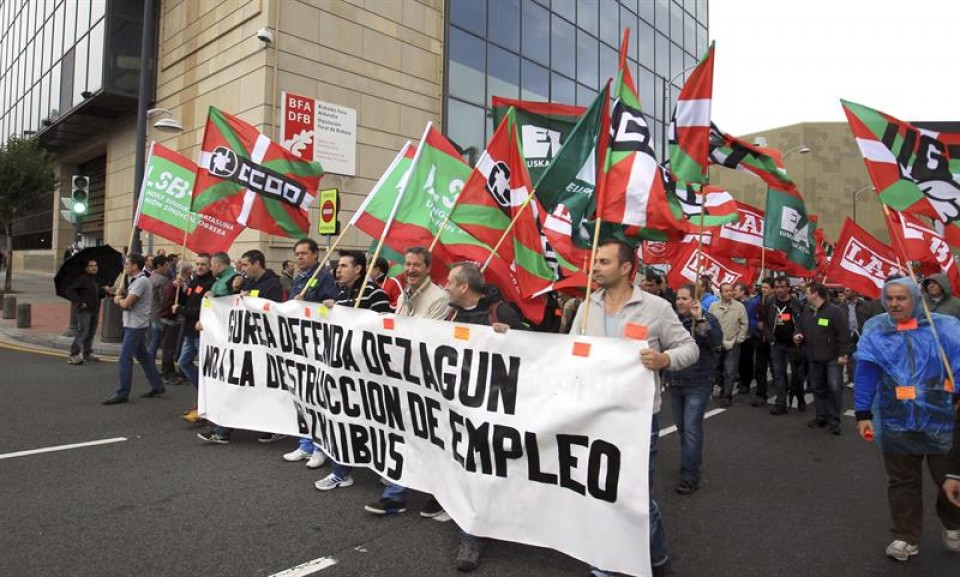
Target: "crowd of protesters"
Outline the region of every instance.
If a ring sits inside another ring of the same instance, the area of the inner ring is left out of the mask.
[[[842,436],[844,385],[853,389],[858,434],[879,443],[884,456],[894,540],[886,549],[886,555],[902,562],[917,554],[922,528],[922,464],[925,459],[938,487],[937,513],[943,524],[942,539],[949,551],[960,552],[960,427],[956,422],[959,397],[950,371],[960,371],[960,305],[945,275],[935,275],[918,282],[910,278],[889,278],[879,299],[869,300],[848,289],[829,288],[819,283],[794,284],[785,276],[763,278],[755,288],[742,283],[714,285],[708,276],[672,291],[652,268],[638,275],[634,250],[619,241],[600,242],[594,266],[596,289],[588,303],[570,295],[556,295],[546,325],[532,327],[472,263],[460,263],[450,269],[444,288],[432,282],[432,253],[421,247],[411,247],[404,256],[402,276],[391,277],[386,259],[369,263],[365,252],[343,251],[321,269],[319,246],[309,237],[295,243],[293,259],[282,261],[279,274],[268,268],[263,252],[245,251],[235,263],[227,253],[199,254],[193,263],[179,262],[177,255],[125,255],[123,276],[112,288],[95,285],[96,261],[69,291],[78,311],[79,330],[67,362],[74,365],[97,360],[90,350],[101,298],[109,294],[123,311],[124,333],[120,351],[118,389],[104,404],[124,404],[130,395],[134,358],[140,363],[150,387],[143,397],[161,396],[168,386],[187,383],[197,388],[202,299],[238,294],[278,301],[296,299],[334,306],[354,306],[384,313],[491,326],[497,331],[539,329],[624,339],[632,326],[643,326],[649,344],[638,360],[655,374],[657,389],[650,443],[650,544],[653,575],[672,575],[666,536],[653,494],[653,475],[658,443],[660,392],[668,394],[682,449],[677,493],[691,495],[700,488],[705,413],[713,395],[719,408],[729,409],[739,396],[774,416],[806,411],[808,394],[816,407],[806,426]],[[364,507],[370,514],[387,515],[406,512],[406,488],[388,483],[379,499]],[[317,470],[328,462],[327,456],[307,437],[281,457]],[[460,571],[471,571],[479,565],[482,541],[462,532],[456,565]],[[323,493],[352,486],[352,468],[333,461],[331,472],[314,484]],[[209,444],[229,444],[233,430],[216,425],[198,437]],[[419,514],[440,521],[451,519],[433,498]],[[181,416],[194,424],[202,421],[194,405]],[[280,441],[284,436],[267,432],[257,437],[260,442]],[[161,352],[161,371],[156,370],[157,352]],[[607,575],[601,568],[593,568],[592,575]]]

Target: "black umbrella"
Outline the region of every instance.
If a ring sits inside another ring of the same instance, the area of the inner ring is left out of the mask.
[[[68,298],[66,291],[73,283],[78,276],[85,274],[85,266],[91,259],[98,262],[98,272],[96,276],[96,282],[98,286],[112,285],[116,278],[123,271],[123,255],[108,245],[85,248],[66,260],[57,272],[54,281],[57,296]]]

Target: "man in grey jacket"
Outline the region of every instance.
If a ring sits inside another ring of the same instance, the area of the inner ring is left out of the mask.
[[[722,283],[721,288],[721,298],[712,304],[708,312],[717,318],[721,326],[723,336],[722,349],[719,356],[718,376],[722,390],[719,402],[720,407],[726,408],[731,406],[734,385],[738,376],[741,345],[746,339],[748,334],[748,319],[745,306],[734,298],[734,286],[730,283]],[[745,385],[749,388],[749,382]]]
[[[940,274],[931,275],[923,281],[924,297],[931,312],[949,315],[960,318],[960,299],[951,295],[951,286],[947,274]]]
[[[601,243],[596,254],[593,277],[600,289],[581,305],[573,322],[571,333],[618,338],[645,338],[650,347],[641,351],[639,360],[647,369],[653,371],[656,387],[652,421],[649,465],[650,505],[650,554],[653,576],[658,577],[673,575],[665,532],[657,503],[652,499],[655,457],[657,452],[659,429],[658,416],[661,404],[659,370],[677,371],[692,365],[699,359],[699,348],[667,301],[631,285],[630,279],[635,268],[635,251],[627,244],[613,239]],[[601,577],[608,574],[595,568],[593,574]],[[588,306],[590,311],[587,324],[584,319]]]

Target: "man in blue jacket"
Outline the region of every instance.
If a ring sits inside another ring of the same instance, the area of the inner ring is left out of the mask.
[[[936,313],[925,315],[917,282],[907,278],[899,278],[886,282],[882,296],[887,312],[870,319],[864,326],[855,356],[858,362],[854,392],[858,431],[867,440],[876,438],[882,450],[888,479],[888,496],[893,525],[893,540],[886,549],[886,555],[900,562],[918,554],[923,526],[923,462],[925,459],[935,484],[939,488],[936,511],[943,526],[942,538],[946,547],[954,551],[960,550],[960,509],[951,503],[943,488],[949,465],[948,454],[954,439],[955,403],[958,399],[956,388],[944,363],[948,359],[954,376],[960,371],[960,320]]]

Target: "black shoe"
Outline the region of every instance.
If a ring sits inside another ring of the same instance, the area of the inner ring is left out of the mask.
[[[158,389],[152,389],[146,393],[142,394],[140,398],[151,398],[163,395],[165,392],[165,388],[162,387]]]
[[[663,563],[659,565],[655,565],[651,567],[653,577],[673,577],[672,565],[669,559]]]
[[[257,437],[258,442],[265,443],[269,443],[281,440],[287,438],[287,435],[275,433],[264,433]]]
[[[126,397],[112,396],[114,397],[109,398],[102,402],[103,405],[110,405],[126,403],[129,401]]]
[[[726,397],[722,397],[718,400],[718,404],[720,408],[728,408],[733,405],[732,404],[732,399]]]
[[[798,407],[797,408],[798,412],[804,412],[806,411],[807,405],[804,401],[803,403],[798,403]]]
[[[783,415],[788,413],[786,406],[777,404],[770,411],[770,415]]]
[[[841,428],[839,425],[835,424],[829,426],[829,432],[834,435],[841,435],[842,433]]]
[[[420,510],[420,516],[437,520],[451,520],[443,508],[435,498],[431,497],[424,507]]]
[[[382,498],[375,502],[367,505],[363,508],[368,512],[379,515],[388,515],[406,512],[405,501],[386,498]]]
[[[768,400],[764,397],[758,397],[750,404],[754,407],[759,407],[766,406]]]
[[[230,438],[211,431],[207,433],[198,433],[197,436],[200,439],[210,444],[216,444],[225,445],[230,443]]]
[[[466,538],[462,540],[456,558],[456,567],[458,571],[465,572],[473,571],[478,568],[480,560],[480,541],[476,538]]]
[[[826,421],[818,418],[809,421],[806,425],[810,428],[823,428],[827,426]]]
[[[749,394],[750,390],[751,389],[747,388],[739,387],[736,394],[745,395]]]
[[[675,489],[677,493],[687,495],[691,494],[698,490],[697,486],[691,482],[687,480],[681,480],[678,484]]]

